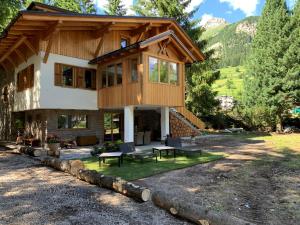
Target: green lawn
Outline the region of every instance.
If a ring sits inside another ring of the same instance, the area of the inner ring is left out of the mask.
[[[107,159],[105,164],[102,164],[100,168],[97,157],[90,157],[82,160],[84,163],[87,169],[96,170],[104,174],[109,175],[117,176],[127,180],[134,180],[150,176],[164,172],[183,168],[192,166],[198,164],[205,163],[217,160],[225,157],[225,155],[219,154],[208,153],[204,153],[200,156],[199,154],[192,156],[187,157],[185,156],[177,156],[175,160],[172,156],[162,157],[162,159],[158,159],[158,163],[155,163],[155,160],[146,160],[142,163],[138,160],[133,160],[129,158],[125,157],[122,166],[119,168],[117,164],[117,159]]]

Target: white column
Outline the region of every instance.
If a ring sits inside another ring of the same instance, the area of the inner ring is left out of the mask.
[[[134,106],[125,106],[124,109],[124,142],[134,142]]]
[[[169,107],[161,107],[161,140],[164,140],[169,133]]]

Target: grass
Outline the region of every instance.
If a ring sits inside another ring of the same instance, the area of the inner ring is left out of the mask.
[[[95,170],[102,173],[106,175],[110,175],[117,176],[130,181],[147,177],[164,172],[189,167],[198,164],[205,163],[217,160],[225,157],[225,154],[203,153],[200,157],[199,153],[189,157],[178,155],[175,159],[171,156],[166,157],[162,157],[162,159],[158,159],[158,163],[155,163],[155,160],[145,160],[143,163],[138,160],[133,160],[129,158],[125,157],[124,162],[119,168],[117,164],[117,159],[106,159],[106,163],[101,165],[101,167],[99,167],[98,159],[95,157],[90,157],[82,160],[84,163],[86,168],[91,170]]]
[[[237,99],[239,99],[241,94],[243,90],[243,77],[245,74],[246,70],[243,66],[240,66],[236,67],[228,67],[220,69],[221,76],[220,79],[215,82],[213,86],[213,90],[217,91],[219,96],[222,95],[232,96]],[[231,80],[232,82],[231,88],[228,88],[228,83],[227,85],[228,80]]]

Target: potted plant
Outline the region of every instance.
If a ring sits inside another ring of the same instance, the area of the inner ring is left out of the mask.
[[[55,134],[51,134],[49,135],[48,135],[47,139],[47,143],[49,150],[47,152],[48,155],[50,156],[57,157],[57,159],[60,155],[59,146],[60,148],[60,139]]]

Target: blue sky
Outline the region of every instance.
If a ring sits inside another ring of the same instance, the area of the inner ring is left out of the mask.
[[[248,16],[256,16],[261,14],[263,7],[265,3],[265,0],[192,0],[190,11],[194,7],[200,6],[194,17],[201,19],[203,24],[206,20],[212,17],[217,17],[224,18],[227,22],[232,23],[240,20]],[[122,0],[122,3],[129,9],[136,0]],[[103,9],[103,6],[107,4],[107,0],[95,0],[98,7]],[[291,7],[295,2],[297,0],[287,0],[287,4]],[[134,11],[128,10],[128,15],[134,15]]]

